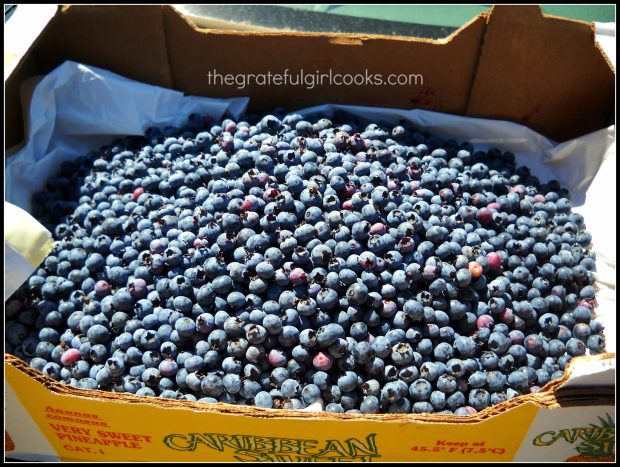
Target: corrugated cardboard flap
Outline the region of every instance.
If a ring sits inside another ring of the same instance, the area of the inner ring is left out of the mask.
[[[435,41],[425,39],[371,35],[276,32],[248,32],[198,29],[172,7],[164,7],[164,22],[174,83],[177,88],[189,94],[218,97],[249,96],[251,110],[269,112],[276,106],[283,106],[290,110],[328,102],[390,107],[431,109],[451,113],[464,114],[485,26],[484,16],[477,17],[445,40]],[[308,75],[319,73],[372,75],[379,74],[387,81],[390,75],[421,75],[421,79],[410,86],[387,86],[365,85],[335,86],[326,81],[308,90],[305,85],[257,85],[254,78],[249,86],[243,88],[208,82],[208,73],[216,70],[219,75],[282,74],[287,70],[291,74],[304,73]]]
[[[47,73],[67,59],[103,68],[135,80],[179,90],[188,94],[216,97],[249,96],[251,111],[268,112],[276,105],[291,110],[329,102],[410,109],[419,108],[449,113],[503,119],[521,123],[557,141],[567,140],[607,126],[613,113],[614,98],[614,71],[595,42],[592,24],[542,15],[538,6],[500,6],[480,15],[447,38],[437,41],[417,38],[352,34],[228,31],[198,28],[171,6],[103,6],[79,5],[61,7],[23,61],[6,81],[7,101],[12,103],[6,116],[7,148],[22,140],[18,85],[36,72]],[[236,85],[208,82],[208,73],[213,70],[222,75],[283,73],[288,69],[289,73],[322,74],[380,74],[385,81],[391,75],[420,75],[408,85],[328,85],[327,80],[308,89],[306,85],[260,85],[254,80],[242,89]]]
[[[604,54],[594,41],[594,24],[543,15],[538,6],[495,6],[489,16],[478,68],[466,114],[478,117],[505,119],[523,124],[557,141],[568,140],[596,130],[606,126],[610,108],[614,106],[614,73]]]

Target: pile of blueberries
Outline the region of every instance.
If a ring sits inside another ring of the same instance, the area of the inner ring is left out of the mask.
[[[520,395],[538,392],[551,380],[561,377],[572,357],[605,351],[602,323],[595,319],[594,258],[582,215],[571,211],[570,195],[556,180],[543,183],[525,167],[516,167],[514,154],[497,150],[477,151],[469,144],[443,140],[410,125],[376,124],[336,112],[331,119],[273,112],[261,119],[215,123],[193,114],[183,128],[150,128],[144,137],[126,137],[76,160],[66,161],[33,198],[32,213],[54,233],[55,249],[6,304],[6,349],[49,377],[74,387],[213,403],[219,402],[270,408],[303,409],[319,401],[327,412],[471,414]]]

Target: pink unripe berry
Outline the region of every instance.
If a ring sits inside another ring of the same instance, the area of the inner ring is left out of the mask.
[[[330,369],[333,363],[333,358],[330,354],[322,352],[318,352],[313,359],[313,366],[318,370],[322,371],[326,371]]]
[[[140,187],[139,187],[135,189],[133,193],[133,200],[136,201],[137,201],[140,196],[144,193],[144,188]]]
[[[477,327],[480,328],[487,328],[493,325],[495,323],[494,322],[493,318],[489,315],[481,315],[477,320]]]
[[[141,278],[135,278],[129,287],[130,294],[135,298],[141,298],[145,296],[147,291],[147,285],[145,280]]]
[[[60,360],[61,360],[62,365],[66,366],[70,366],[72,364],[76,362],[81,359],[81,354],[79,350],[77,349],[71,348],[62,353]]]
[[[541,194],[538,194],[534,196],[534,202],[537,203],[543,203],[547,200],[545,200],[545,196]]]
[[[307,281],[307,275],[305,271],[300,268],[296,268],[291,271],[291,272],[289,276],[290,279],[293,284],[299,284],[303,283]]]
[[[488,260],[490,269],[494,269],[500,266],[502,262],[501,255],[495,252],[491,252],[486,255],[486,259]]]
[[[492,219],[492,211],[488,208],[482,208],[478,211],[477,215],[477,219],[483,224],[488,224]]]
[[[358,262],[362,268],[367,269],[372,269],[375,265],[375,259],[376,259],[374,254],[368,252],[364,252],[359,255]]]
[[[272,349],[268,356],[268,361],[271,366],[276,367],[284,367],[287,363],[287,359],[285,353],[280,350],[276,349]]]
[[[376,223],[371,226],[370,231],[369,230],[370,235],[381,235],[385,234],[386,230],[386,228],[385,224],[381,223]]]
[[[110,288],[108,282],[104,281],[105,280],[100,280],[95,284],[94,289],[95,293],[99,296],[104,296],[109,294],[110,292]]]
[[[264,195],[263,197],[265,201],[269,201],[275,198],[279,195],[279,190],[275,188],[269,188],[265,190]]]
[[[502,323],[507,324],[511,324],[514,319],[514,315],[511,309],[509,308],[505,308],[504,310],[499,313],[499,318]]]
[[[353,208],[352,203],[349,199],[342,204],[342,208],[345,210],[352,210]]]
[[[488,209],[498,211],[500,210],[500,206],[499,203],[495,202],[491,202],[493,203],[489,203],[487,206]]]

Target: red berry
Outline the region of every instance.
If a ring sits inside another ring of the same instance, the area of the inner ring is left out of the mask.
[[[409,252],[413,251],[415,247],[415,243],[411,237],[407,236],[404,236],[399,242],[399,246],[402,252]]]
[[[345,184],[345,186],[342,191],[342,195],[346,198],[351,198],[356,191],[356,187],[354,183],[350,182],[349,182]]]
[[[299,268],[294,268],[290,273],[289,277],[292,283],[295,284],[300,284],[306,282],[307,278],[307,274],[306,273],[303,269]]]
[[[268,356],[268,360],[270,364],[274,367],[284,367],[287,363],[287,358],[284,352],[280,350],[276,349],[272,349]]]
[[[144,193],[144,188],[140,187],[139,187],[135,189],[133,193],[133,200],[136,201],[137,201],[140,196]]]
[[[474,261],[468,264],[468,268],[471,274],[474,279],[478,278],[482,275],[483,271],[483,270],[482,266],[478,263]]]
[[[342,204],[342,208],[345,210],[352,210],[353,208],[352,203],[349,199]]]
[[[493,325],[495,323],[494,322],[493,318],[489,315],[481,315],[481,316],[477,318],[477,322],[476,323],[478,328],[487,328]]]
[[[501,255],[495,252],[491,252],[486,255],[486,257],[489,263],[489,268],[494,269],[500,266],[502,262],[502,260]]]
[[[322,371],[326,371],[330,369],[333,363],[333,358],[327,353],[322,352],[318,352],[316,356],[313,359],[313,366],[318,370]]]
[[[506,324],[510,324],[514,320],[514,316],[512,310],[509,308],[505,308],[504,310],[499,313],[499,318],[502,323]]]
[[[71,348],[62,353],[60,360],[61,360],[62,365],[67,366],[69,366],[79,360],[80,360],[81,356],[79,349]]]
[[[386,230],[386,228],[385,224],[381,223],[376,223],[371,226],[370,231],[369,230],[370,235],[381,235],[385,234]]]
[[[110,292],[110,287],[108,282],[103,280],[100,280],[95,284],[94,289],[95,293],[99,296],[104,296],[109,294]]]
[[[489,208],[482,208],[478,211],[477,215],[477,219],[483,224],[486,224],[490,222],[491,222],[493,213],[492,212]]]
[[[269,201],[272,199],[276,198],[279,194],[279,190],[275,188],[267,188],[269,189],[265,190],[264,195],[263,197],[265,201]]]

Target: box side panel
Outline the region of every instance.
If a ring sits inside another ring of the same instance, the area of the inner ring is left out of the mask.
[[[62,460],[151,461],[447,461],[509,461],[514,457],[530,424],[540,409],[529,402],[477,423],[457,422],[437,424],[414,422],[406,415],[396,417],[390,421],[338,419],[329,414],[298,413],[288,418],[270,411],[248,410],[252,415],[235,414],[229,409],[190,410],[192,404],[182,401],[152,399],[147,403],[135,396],[120,397],[103,394],[93,397],[98,392],[77,390],[62,391],[42,378],[38,379],[5,361],[7,382],[47,440]],[[20,418],[7,418],[7,434],[17,436]],[[21,452],[20,456],[44,454],[44,452]],[[36,451],[38,444],[33,443],[31,448]],[[511,437],[503,436],[510,429]],[[24,444],[20,437],[15,444]],[[91,397],[76,395],[89,393]]]
[[[5,83],[5,150],[18,144],[24,140],[25,129],[24,112],[21,100],[20,88],[23,81],[39,72],[33,55],[31,54],[26,56],[13,72],[11,76]]]
[[[161,6],[108,6],[78,5],[63,8],[56,16],[54,24],[46,33],[45,38],[34,50],[41,73],[47,73],[66,60],[71,60],[103,68],[122,75],[128,78],[164,87],[173,87],[166,50],[165,36],[163,32],[161,10]]]
[[[466,115],[509,120],[523,124],[558,141],[574,138],[607,125],[609,104],[614,98],[614,73],[595,44],[593,28],[590,24],[550,17],[543,17],[538,6],[496,6],[490,16],[479,65]]]
[[[571,407],[554,410],[552,417],[544,410],[540,411],[530,426],[529,430],[514,460],[523,462],[566,461],[570,462],[587,461],[612,462],[615,458],[615,407],[611,405],[597,405],[595,406]]]
[[[56,462],[60,460],[58,455],[41,431],[14,391],[12,386],[5,381],[5,455],[10,458],[14,458],[23,460],[42,461],[52,461]]]
[[[171,7],[164,7],[164,20],[174,81],[178,89],[188,94],[218,97],[250,96],[251,110],[267,112],[277,106],[283,106],[288,110],[326,103],[339,103],[406,108],[421,108],[453,113],[464,113],[485,26],[484,17],[479,17],[445,43],[411,39],[348,35],[245,33],[197,29]],[[282,75],[280,85],[273,79],[271,85],[260,85],[269,80],[268,73]],[[343,75],[353,75],[359,84],[337,86],[338,82],[350,80]],[[371,85],[365,80],[376,82],[373,76],[379,74],[385,85]],[[399,80],[411,83],[404,85],[390,85],[386,82]],[[227,85],[224,80],[227,73],[233,77]],[[330,86],[328,77],[330,73],[335,84]]]

